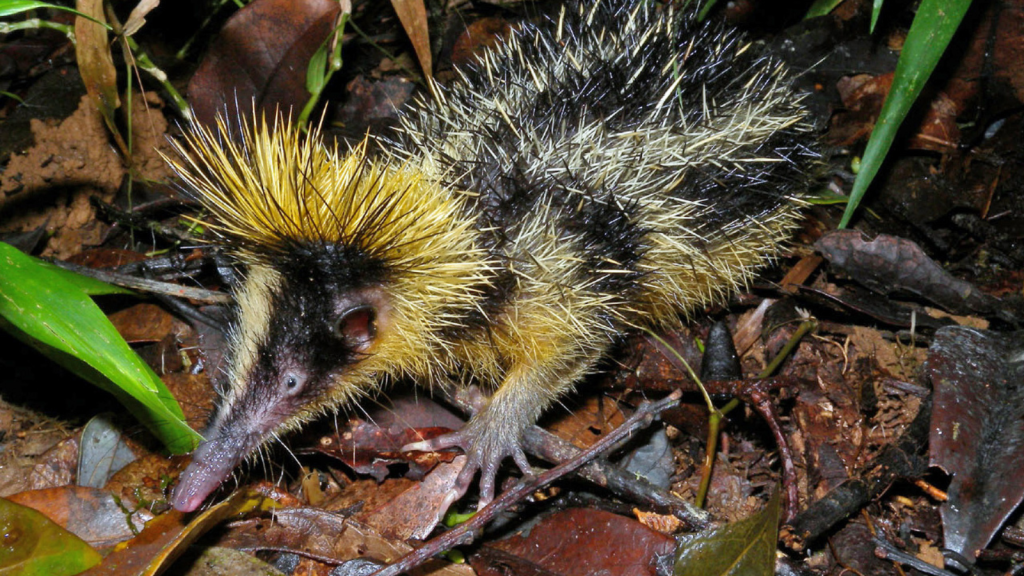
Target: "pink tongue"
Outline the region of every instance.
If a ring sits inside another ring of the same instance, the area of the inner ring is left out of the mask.
[[[181,475],[171,497],[171,506],[182,512],[190,512],[198,508],[202,503],[231,473],[234,468],[248,452],[247,440],[245,436],[219,438],[202,442],[193,454],[191,463]]]

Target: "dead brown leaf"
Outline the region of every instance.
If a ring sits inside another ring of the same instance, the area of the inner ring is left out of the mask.
[[[391,0],[392,5],[414,49],[425,79],[427,80],[428,86],[432,84],[433,72],[433,63],[429,35],[429,30],[424,0]]]
[[[82,17],[75,17],[75,32],[77,45],[76,52],[78,67],[90,98],[103,117],[108,129],[115,139],[124,156],[130,157],[129,149],[117,129],[115,114],[120,105],[120,101],[117,88],[117,78],[106,30],[101,24]],[[106,22],[102,0],[77,0],[76,9],[100,22]]]

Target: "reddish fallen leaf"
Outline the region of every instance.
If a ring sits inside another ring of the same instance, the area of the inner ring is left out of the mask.
[[[1019,0],[1011,0],[1004,2],[984,4],[969,41],[955,60],[955,68],[950,71],[950,78],[941,89],[949,94],[959,103],[974,106],[979,95],[987,100],[981,107],[992,117],[999,117],[1005,110],[1016,109],[1024,98],[1024,67],[1020,66],[1022,52],[1024,52],[1024,35],[1020,34],[1024,26],[1024,4]]]
[[[439,462],[450,462],[456,457],[456,452],[401,452],[400,448],[407,444],[432,438],[461,427],[463,422],[448,410],[427,398],[413,398],[399,393],[388,399],[376,409],[369,411],[365,420],[356,418],[350,419],[342,430],[335,435],[322,437],[313,450],[332,457],[345,463],[357,472],[371,476],[380,482],[390,474],[389,465],[403,463],[409,466],[406,476],[413,479],[420,479]]]
[[[635,520],[600,510],[576,508],[557,512],[545,518],[527,532],[497,542],[489,546],[555,574],[567,576],[590,576],[595,574],[649,576],[659,574],[660,558],[675,550],[675,542],[672,538],[654,531]],[[473,561],[474,568],[480,571],[486,568]]]
[[[892,81],[892,73],[875,76],[864,74],[841,78],[835,85],[843,102],[845,110],[832,119],[832,125],[828,133],[829,142],[838,146],[849,145],[867,138],[871,132]]]
[[[607,433],[622,424],[626,419],[621,407],[613,399],[597,394],[589,394],[578,403],[568,399],[565,403],[569,410],[561,413],[556,412],[553,419],[545,421],[545,429],[570,442],[578,448],[585,449],[591,446]]]
[[[668,392],[679,388],[696,390],[685,368],[673,353],[651,338],[637,338],[628,342],[629,346],[619,363],[624,368],[616,373],[618,380],[615,384],[615,389],[627,388],[650,392]],[[689,366],[699,373],[701,369],[702,351],[698,348],[696,334],[686,330],[664,333],[662,337],[676,353],[680,354]]]
[[[76,264],[93,268],[115,267],[135,262],[140,262],[147,259],[144,253],[129,250],[106,248],[95,248],[85,250],[68,258],[67,261]]]
[[[454,66],[462,66],[474,63],[478,57],[487,51],[497,46],[500,41],[511,33],[512,28],[508,21],[502,18],[492,17],[486,17],[478,20],[469,25],[466,29],[456,40],[452,49],[451,61]]]
[[[893,72],[876,76],[861,75],[844,78],[836,84],[846,110],[839,113],[833,118],[833,125],[828,136],[830,142],[839,146],[848,146],[864,139],[871,133],[892,83]],[[959,143],[961,135],[956,119],[960,112],[959,106],[946,94],[938,93],[933,98],[908,145],[909,149],[953,152]]]
[[[1024,459],[1020,458],[1024,437],[1024,347],[1024,334],[1004,334],[959,327],[950,327],[937,331],[925,368],[935,390],[930,441],[930,463],[953,476],[947,491],[949,500],[940,507],[944,528],[945,547],[971,559],[986,545],[1024,498],[1024,483],[1012,480],[1024,477]]]
[[[339,8],[337,3],[329,0],[256,0],[233,15],[221,31],[189,83],[188,94],[196,119],[210,125],[219,114],[229,118],[248,117],[253,109],[273,119],[278,110],[285,112],[301,110],[310,96],[306,88],[305,76],[310,58],[332,31]]]
[[[407,444],[432,438],[451,431],[447,428],[409,429],[395,430],[384,428],[372,423],[360,420],[354,420],[349,423],[349,427],[335,436],[324,436],[313,450],[342,461],[358,473],[371,476],[379,482],[383,481],[390,473],[389,466],[396,463],[407,463],[410,467],[408,476],[419,479],[440,461],[451,461],[455,456],[454,452],[410,453],[401,452],[400,448]]]
[[[217,398],[214,387],[210,382],[208,375],[216,372],[215,369],[210,369],[209,364],[204,364],[204,371],[197,374],[182,372],[168,373],[161,375],[161,379],[181,405],[186,421],[193,429],[200,430],[205,427],[214,409],[214,404]]]
[[[188,326],[173,316],[162,307],[147,303],[140,303],[109,315],[108,318],[125,340],[131,344],[159,341],[173,331],[176,334],[180,335],[189,330]]]

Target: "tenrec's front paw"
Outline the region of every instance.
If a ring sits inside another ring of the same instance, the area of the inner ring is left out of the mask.
[[[433,451],[456,447],[462,449],[468,457],[467,463],[458,476],[453,487],[452,502],[463,496],[471,485],[476,472],[480,472],[480,494],[478,508],[482,508],[491,502],[494,498],[496,476],[502,462],[506,457],[511,457],[524,474],[531,474],[531,469],[521,446],[521,431],[487,424],[487,418],[474,418],[460,430],[431,439],[406,445],[401,450],[406,451]]]

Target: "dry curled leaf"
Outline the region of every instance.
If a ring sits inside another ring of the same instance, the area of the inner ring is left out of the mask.
[[[860,232],[855,230],[838,230],[823,237],[814,246],[829,260],[832,266],[867,287],[882,293],[902,292],[920,296],[954,313],[989,313],[997,307],[998,301],[968,282],[953,277],[931,258],[914,242],[893,236],[883,234],[870,241],[866,240]]]

